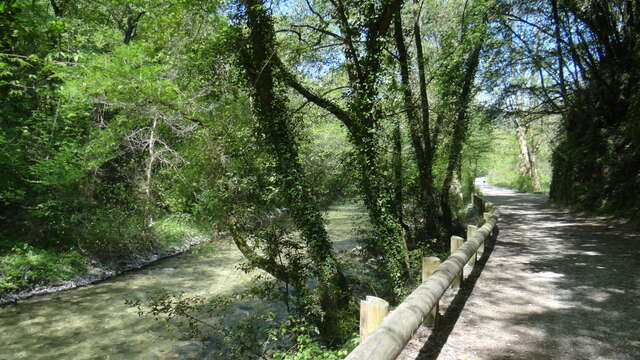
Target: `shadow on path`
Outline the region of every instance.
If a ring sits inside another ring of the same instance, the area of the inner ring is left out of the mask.
[[[589,359],[630,360],[639,358],[640,350],[640,235],[613,221],[603,218],[590,218],[569,213],[549,206],[545,195],[522,194],[484,184],[481,188],[487,199],[497,205],[501,214],[499,222],[500,232],[490,258],[479,266],[484,268],[473,272],[469,281],[452,300],[440,324],[433,332],[421,330],[417,333],[423,337],[412,340],[413,354],[404,354],[400,359],[438,359],[442,360],[473,359],[503,360],[510,359]]]
[[[438,321],[432,332],[424,344],[417,359],[422,360],[433,360],[437,359],[448,337],[454,328],[456,323],[482,272],[495,246],[495,242],[496,238],[499,233],[499,229],[496,225],[495,232],[490,238],[485,241],[485,247],[481,257],[477,260],[472,272],[465,276],[464,280],[453,299],[442,316]]]

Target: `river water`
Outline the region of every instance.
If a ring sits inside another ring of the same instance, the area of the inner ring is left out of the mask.
[[[221,240],[215,243],[204,244],[183,255],[163,260],[141,270],[125,274],[91,286],[44,296],[35,297],[0,309],[0,360],[27,359],[31,360],[48,359],[198,359],[203,357],[201,344],[196,341],[175,339],[175,334],[167,330],[164,323],[145,317],[138,317],[136,309],[125,304],[124,298],[144,298],[162,289],[185,292],[190,295],[219,295],[230,294],[247,287],[257,274],[247,274],[237,269],[237,265],[242,261],[242,255],[229,240]],[[346,249],[354,245],[352,228],[366,224],[365,215],[359,206],[351,204],[333,206],[326,215],[329,233],[336,244],[336,249]]]

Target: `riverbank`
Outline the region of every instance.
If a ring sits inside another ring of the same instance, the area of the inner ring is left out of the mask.
[[[11,293],[0,296],[0,307],[15,303],[20,300],[27,299],[34,296],[50,294],[93,284],[100,282],[131,271],[139,270],[160,260],[168,258],[182,254],[195,246],[211,240],[212,238],[204,236],[186,240],[182,246],[165,250],[158,250],[152,253],[135,257],[113,267],[102,267],[98,266],[92,267],[85,273],[69,280],[59,282],[59,283],[28,288],[16,293]]]
[[[244,262],[244,258],[233,242],[225,236],[196,247],[184,254],[156,262],[138,271],[130,271],[94,285],[43,296],[36,296],[0,309],[0,359],[5,353],[14,360],[89,359],[101,358],[124,359],[217,359],[215,343],[206,343],[188,336],[151,316],[140,317],[136,308],[126,304],[125,299],[138,299],[143,301],[156,294],[169,291],[182,294],[186,297],[234,297],[260,281],[260,271],[244,272],[240,266]],[[357,242],[358,235],[353,229],[366,227],[368,217],[365,210],[358,204],[340,204],[331,207],[326,214],[327,229],[338,251],[349,251]],[[254,314],[266,314],[273,302],[265,301],[245,303],[238,299],[238,322]]]
[[[17,290],[5,293],[0,290],[0,307],[35,296],[55,293],[97,283],[134,270],[139,270],[160,260],[179,255],[198,245],[209,241],[216,237],[209,234],[205,234],[192,228],[179,227],[178,231],[174,225],[167,233],[165,228],[162,238],[153,249],[145,253],[137,254],[127,258],[107,263],[101,263],[82,256],[76,252],[69,252],[69,264],[54,264],[60,269],[64,270],[64,276],[69,279],[60,279],[47,274],[42,275],[43,279],[36,285],[32,284],[17,286]],[[35,249],[24,250],[24,257],[26,262],[30,258],[45,258],[48,253],[41,251],[31,255],[26,252],[34,252]],[[25,277],[36,271],[33,264],[28,264],[23,272]],[[0,281],[8,282],[4,276],[0,276]],[[6,261],[10,254],[0,259],[0,261]],[[44,271],[52,271],[50,268]]]

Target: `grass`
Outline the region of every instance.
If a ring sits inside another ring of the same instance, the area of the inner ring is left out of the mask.
[[[0,295],[17,292],[39,286],[52,285],[84,275],[90,269],[92,260],[91,256],[80,252],[74,249],[59,251],[35,247],[25,243],[21,243],[7,249],[6,254],[0,257]],[[151,227],[151,236],[153,237],[156,250],[166,250],[178,248],[183,245],[186,240],[202,234],[186,216],[172,215],[158,221]]]
[[[0,295],[6,293],[22,290],[27,288],[49,284],[71,279],[86,272],[89,266],[89,261],[75,250],[71,250],[59,253],[50,250],[35,248],[26,244],[19,246],[14,246],[8,254],[0,258]]]
[[[193,223],[188,216],[181,214],[174,214],[161,219],[152,225],[152,234],[157,244],[160,249],[170,249],[179,247],[184,243],[185,239],[192,238],[203,234]]]

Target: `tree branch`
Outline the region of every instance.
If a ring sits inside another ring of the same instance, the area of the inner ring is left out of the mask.
[[[291,26],[296,27],[308,28],[326,35],[333,37],[342,41],[347,41],[343,37],[337,34],[325,29],[319,28],[315,26],[307,24],[294,24]]]
[[[357,51],[355,47],[352,35],[352,30],[347,17],[345,7],[341,0],[330,0],[336,9],[339,21],[341,31],[344,35],[345,53],[347,57],[353,65],[353,72],[347,65],[348,73],[351,79],[351,84],[356,82],[355,76],[360,81],[364,80],[362,69]]]
[[[348,89],[351,87],[347,86],[339,86],[341,87],[334,88],[326,91],[321,94],[320,97],[323,97],[332,92],[338,90],[344,89]],[[300,111],[310,103],[312,102],[309,100],[308,100],[303,103],[303,104],[293,111],[293,113],[296,113]]]
[[[328,111],[345,124],[348,128],[352,128],[352,118],[348,111],[342,109],[339,105],[309,89],[297,80],[294,74],[291,73],[284,65],[279,58],[275,57],[275,64],[279,69],[281,80],[291,87],[308,100],[320,107]]]
[[[323,16],[318,12],[314,9],[309,0],[305,0],[306,3],[309,9],[322,23],[326,23],[326,22]]]

